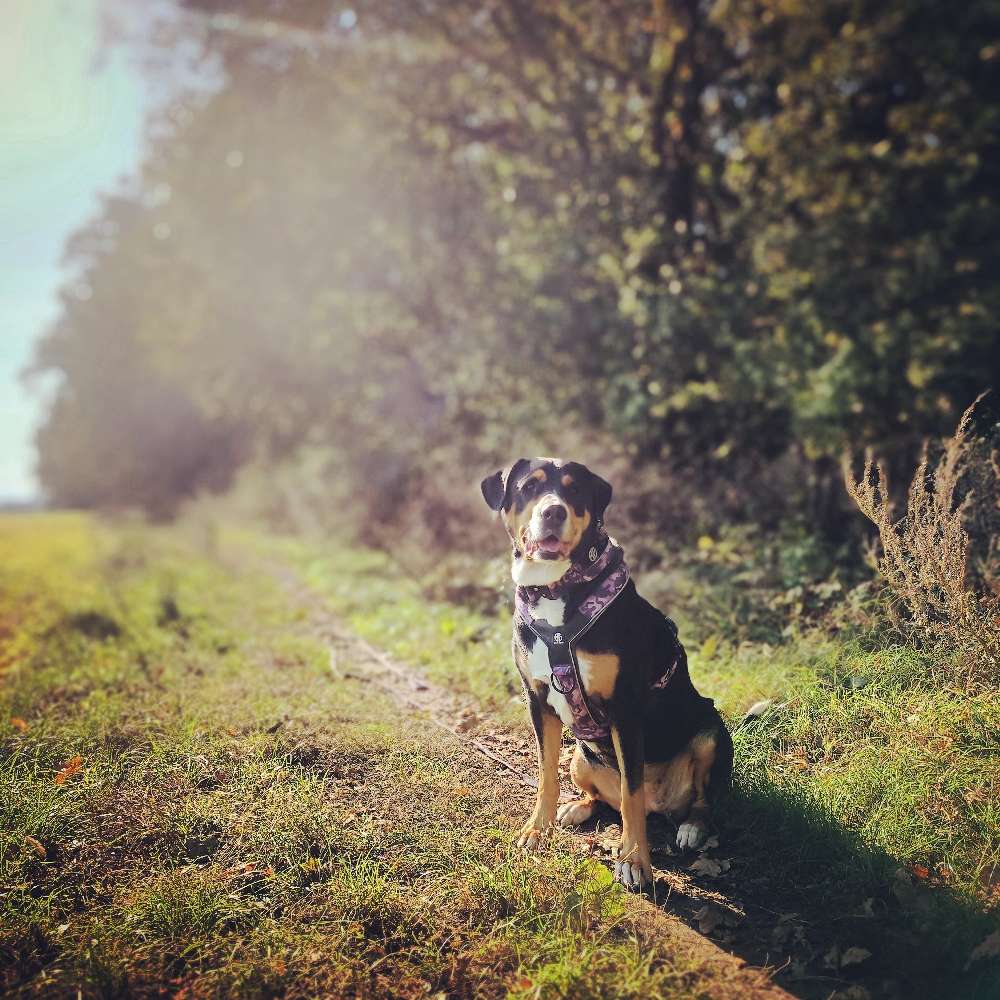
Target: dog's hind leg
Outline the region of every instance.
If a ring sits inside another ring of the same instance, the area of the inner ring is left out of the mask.
[[[570,774],[573,782],[583,793],[582,797],[562,805],[557,812],[557,820],[560,826],[576,826],[589,820],[593,815],[602,797],[599,790],[599,778],[596,769],[587,759],[578,743],[570,765]],[[617,784],[617,774],[614,780]]]
[[[678,826],[677,841],[678,847],[682,849],[694,849],[700,846],[707,835],[709,814],[709,806],[707,792],[717,751],[717,733],[703,733],[695,736],[691,743],[691,750],[693,765],[693,794],[692,801],[686,816]]]

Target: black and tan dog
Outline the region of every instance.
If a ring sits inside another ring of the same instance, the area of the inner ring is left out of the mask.
[[[513,656],[525,690],[538,745],[539,782],[536,806],[518,841],[533,850],[556,821],[567,827],[588,821],[600,800],[622,813],[622,838],[614,877],[626,887],[638,889],[652,881],[645,820],[649,812],[665,813],[678,823],[677,843],[682,849],[698,847],[707,832],[708,794],[728,787],[732,768],[732,741],[712,700],[700,696],[690,680],[685,653],[673,622],[637,594],[620,549],[603,528],[603,516],[612,494],[610,485],[581,464],[549,458],[523,459],[482,481],[484,499],[501,517],[513,544],[512,576],[516,585]],[[560,742],[564,723],[577,738],[570,774],[583,796],[558,808]]]

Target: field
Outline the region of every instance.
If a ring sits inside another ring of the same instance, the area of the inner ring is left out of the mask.
[[[168,530],[71,514],[7,516],[0,523],[0,988],[10,996],[701,997],[921,997],[1000,997],[1000,969],[988,943],[998,927],[1000,698],[949,688],[931,661],[906,648],[802,635],[782,644],[692,649],[692,674],[736,728],[737,775],[733,793],[718,818],[717,843],[698,856],[670,853],[666,823],[653,826],[657,888],[651,900],[630,896],[611,884],[606,852],[618,818],[610,811],[580,834],[558,833],[541,855],[521,855],[510,843],[532,796],[515,772],[531,776],[529,729],[508,662],[504,620],[425,597],[381,555],[347,546],[188,523]],[[746,708],[765,698],[774,704],[744,725]]]

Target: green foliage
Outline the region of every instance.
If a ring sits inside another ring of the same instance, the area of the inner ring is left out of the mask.
[[[168,106],[155,128],[135,195],[113,197],[68,251],[75,274],[36,366],[64,377],[40,439],[42,480],[57,502],[91,505],[137,504],[164,514],[197,490],[226,488],[236,467],[257,456],[269,465],[304,448],[324,454],[320,510],[347,501],[389,526],[418,494],[434,498],[414,515],[441,544],[452,544],[465,511],[465,472],[528,451],[561,452],[574,443],[608,465],[626,457],[658,483],[649,506],[658,528],[692,532],[664,494],[696,494],[702,505],[694,537],[735,519],[771,530],[792,510],[834,538],[844,534],[835,456],[847,443],[877,442],[892,466],[911,462],[922,435],[939,433],[998,372],[998,286],[997,14],[993,0],[962,4],[828,0],[815,4],[744,0],[575,3],[371,0],[344,13],[326,0],[258,5],[185,0],[188,11],[233,14],[206,34],[202,16],[175,21],[173,32],[199,39],[225,70],[222,85]]]

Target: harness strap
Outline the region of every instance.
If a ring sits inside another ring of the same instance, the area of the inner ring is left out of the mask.
[[[564,626],[552,626],[545,620],[533,619],[525,622],[539,640],[546,645],[549,661],[550,685],[565,698],[572,714],[571,730],[580,739],[599,741],[610,737],[610,726],[606,711],[589,700],[583,685],[571,639]],[[585,622],[583,626],[572,638],[577,638],[590,627],[591,622]]]
[[[607,740],[610,736],[610,724],[605,710],[588,699],[580,675],[575,649],[576,643],[620,594],[628,581],[629,575],[620,546],[608,538],[587,567],[574,566],[559,583],[551,587],[516,588],[515,605],[518,618],[545,644],[548,653],[551,686],[565,698],[573,717],[571,728],[577,738],[587,740]],[[563,626],[552,626],[546,620],[535,617],[531,609],[542,596],[556,597],[569,586],[578,587],[592,583],[592,588],[580,602],[573,616]]]
[[[573,566],[560,582],[550,587],[517,588],[515,592],[516,615],[547,648],[551,686],[565,698],[572,714],[571,730],[579,740],[602,741],[610,738],[610,720],[602,705],[593,703],[587,696],[580,673],[575,648],[578,641],[623,591],[629,579],[629,571],[620,546],[609,538],[587,566]],[[533,608],[541,597],[558,597],[570,587],[578,588],[586,584],[589,590],[579,603],[573,616],[563,626],[553,626],[533,614]],[[651,689],[661,689],[667,686],[679,664],[680,652],[676,623],[665,617],[677,650],[673,660],[660,676],[651,683]]]

